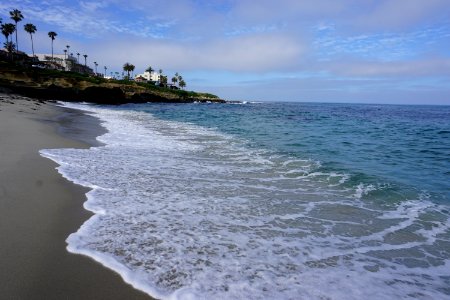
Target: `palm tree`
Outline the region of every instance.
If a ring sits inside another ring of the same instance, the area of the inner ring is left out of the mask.
[[[87,59],[88,55],[86,54],[83,55],[83,56],[85,60],[85,66],[87,66]]]
[[[135,67],[135,66],[127,62],[123,66],[123,70],[127,72],[127,79],[130,79],[130,72],[134,71]]]
[[[10,23],[6,23],[1,25],[1,29],[2,33],[5,37],[6,38],[5,47],[10,55],[10,56],[11,61],[13,57],[12,55],[13,50],[14,52],[15,46],[13,42],[11,37],[11,41],[8,40],[9,36],[13,34],[15,30],[16,29],[14,24]]]
[[[49,32],[48,33],[49,38],[50,36],[52,43],[51,41],[52,55],[52,62],[53,60],[53,40],[54,42],[56,35],[57,37],[57,33],[52,31],[51,31]]]
[[[9,36],[13,34],[15,30],[15,25],[11,23],[4,23],[6,24],[2,24],[1,27],[2,34],[5,36],[6,42],[7,44],[9,41]]]
[[[173,76],[171,80],[174,86],[175,85],[176,85],[177,81],[178,83],[178,78],[179,77],[175,76],[174,77]]]
[[[106,79],[106,74],[107,68],[108,67],[104,66],[104,71],[105,71],[104,76]],[[112,71],[111,73],[111,78],[112,76]]]
[[[159,71],[159,81],[161,82],[162,81],[162,77],[163,71],[162,69],[159,69],[158,73]]]
[[[67,60],[69,57],[70,53],[69,52],[70,46],[68,45],[66,45],[67,51]]]
[[[15,21],[15,25],[16,41],[16,50],[19,51],[18,46],[17,30],[17,26],[18,22],[20,22],[23,18],[23,16],[20,10],[14,9],[15,10],[11,11],[10,12],[11,19]]]
[[[133,73],[135,69],[135,67],[132,63],[130,66],[130,69],[132,73],[132,77],[133,77]]]
[[[150,76],[149,80],[152,81],[152,73],[154,70],[150,65],[145,71],[149,73],[150,75]]]
[[[161,74],[160,79],[160,84],[163,83],[161,84],[165,87],[167,87],[167,76],[162,76]]]
[[[95,74],[97,74],[97,69],[98,63],[96,62],[94,62],[95,68]]]
[[[80,53],[77,53],[77,62],[79,65],[79,59]]]
[[[65,61],[67,58],[66,59],[67,56],[67,49],[64,49],[63,51],[65,54]]]
[[[32,51],[33,57],[35,56],[34,51],[34,46],[33,39],[32,35],[37,31],[36,26],[30,23],[24,25],[24,29],[28,34],[29,32],[31,40],[32,46]]]
[[[127,72],[128,75],[127,75],[129,79],[129,68],[130,64],[128,62],[123,65],[123,69],[126,73]]]
[[[179,83],[180,88],[182,88],[183,89],[186,85],[185,81],[182,79],[181,79]]]

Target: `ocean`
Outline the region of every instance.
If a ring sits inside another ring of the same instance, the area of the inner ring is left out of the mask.
[[[57,162],[62,175],[75,183],[92,188],[84,207],[96,214],[67,239],[68,251],[89,256],[117,272],[129,283],[152,296],[165,299],[450,299],[450,106],[414,106],[306,103],[249,103],[238,104],[131,104],[114,107],[67,103],[60,105],[81,110],[100,119],[108,132],[97,139],[105,145],[88,149],[43,149],[40,154]]]

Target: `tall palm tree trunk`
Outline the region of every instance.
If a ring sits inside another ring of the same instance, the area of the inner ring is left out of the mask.
[[[17,27],[18,29],[17,25],[18,23],[17,21],[15,22],[16,26],[15,34],[16,38],[16,52],[20,51],[19,50],[18,43],[18,38]]]
[[[32,45],[32,47],[33,59],[35,55],[34,49],[34,46],[32,34],[30,34]]]

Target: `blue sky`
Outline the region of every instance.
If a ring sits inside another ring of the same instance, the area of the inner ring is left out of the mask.
[[[50,53],[50,41],[46,33],[51,30],[58,33],[55,43],[55,52],[62,52],[66,45],[70,45],[70,52],[88,54],[88,63],[98,62],[100,66],[108,66],[108,71],[120,71],[125,61],[134,64],[138,73],[151,66],[170,76],[179,71],[186,80],[188,89],[210,92],[230,100],[297,101],[423,104],[450,104],[450,6],[448,0],[227,0],[220,1],[188,0],[69,1],[65,0],[31,1],[27,0],[0,2],[0,15],[5,23],[9,18],[9,11],[18,8],[26,17],[19,25],[20,29],[28,22],[36,24],[35,48],[37,53]],[[19,33],[19,50],[31,51],[29,36],[22,29]]]

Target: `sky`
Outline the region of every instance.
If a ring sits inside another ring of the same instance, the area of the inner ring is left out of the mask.
[[[122,72],[123,63],[129,62],[136,66],[136,73],[143,72],[146,68],[161,69],[171,78],[176,71],[186,80],[188,90],[209,92],[229,100],[372,103],[411,104],[450,104],[450,0],[444,0],[186,0],[118,0],[100,1],[51,0],[45,1],[10,0],[0,2],[0,18],[9,23],[9,10],[20,9],[25,17],[19,24],[19,50],[31,52],[30,36],[22,30],[25,23],[36,24],[37,31],[34,37],[36,53],[51,53],[51,41],[47,34],[51,30],[58,34],[54,43],[55,53],[62,53],[66,45],[70,46],[70,52],[88,55],[87,62],[93,68],[93,61],[98,62],[100,68],[107,66],[109,72]]]

